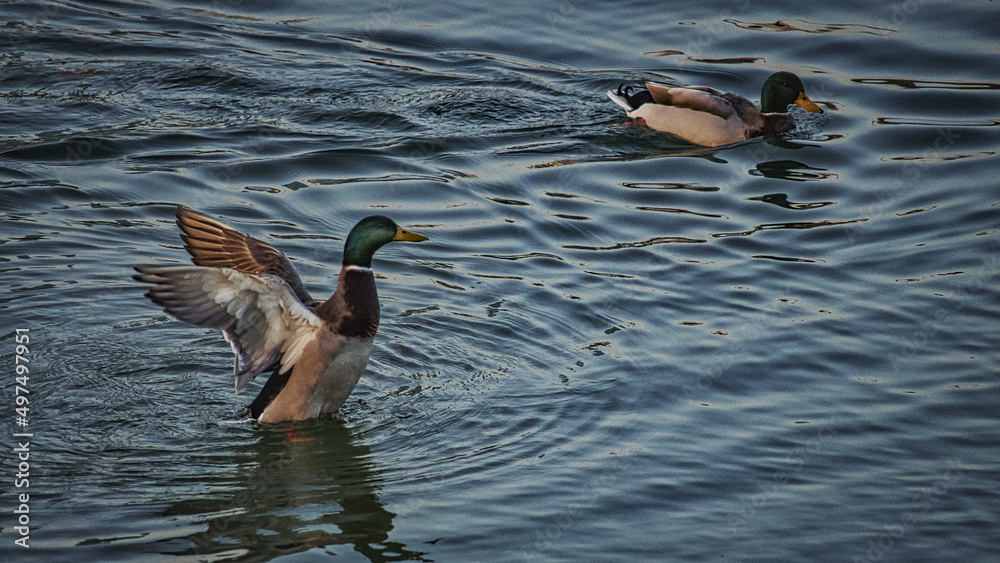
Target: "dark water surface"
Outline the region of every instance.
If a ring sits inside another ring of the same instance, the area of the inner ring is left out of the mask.
[[[224,560],[341,561],[996,561],[1000,555],[1000,383],[997,312],[1000,307],[1000,99],[998,3],[985,1],[805,4],[730,2],[476,2],[273,3],[233,2],[3,2],[0,62],[0,254],[3,373],[0,559],[12,561]],[[345,234],[360,217],[379,212],[432,238],[422,245],[389,245],[375,258],[383,320],[368,372],[337,419],[274,426],[223,422],[257,393],[232,394],[230,347],[211,331],[187,327],[156,310],[129,277],[132,265],[185,263],[172,213],[180,202],[274,244],[290,256],[315,296],[333,291]],[[825,114],[804,115],[793,135],[708,151],[629,125],[603,92],[622,83],[702,84],[755,97],[764,78],[778,68],[797,72]],[[31,335],[28,425],[16,425],[16,328]],[[30,487],[16,487],[18,432],[30,432]],[[30,550],[16,545],[18,494],[30,493]]]

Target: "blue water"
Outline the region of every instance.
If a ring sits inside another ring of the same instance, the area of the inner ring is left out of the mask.
[[[0,57],[0,309],[3,373],[0,559],[7,561],[235,560],[440,561],[995,561],[1000,555],[1000,321],[1000,90],[996,2],[770,3],[766,9],[749,2],[475,2],[267,3],[233,2],[4,2]],[[172,213],[181,202],[284,250],[315,296],[333,292],[345,234],[360,217],[379,212],[432,238],[421,245],[388,245],[375,258],[383,318],[368,371],[337,419],[273,425],[226,423],[256,393],[232,394],[230,347],[214,332],[185,326],[155,308],[130,276],[133,265],[185,263]],[[797,72],[824,115],[796,114],[800,127],[789,136],[709,150],[630,125],[603,93],[623,83],[700,84],[756,98],[764,78],[776,69]],[[16,424],[16,328],[29,335],[28,423]],[[30,486],[17,487],[16,433],[30,432]],[[29,493],[29,550],[15,544],[21,493]]]

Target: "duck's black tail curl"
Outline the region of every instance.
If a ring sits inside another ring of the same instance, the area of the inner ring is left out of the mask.
[[[626,100],[632,108],[637,108],[647,103],[653,103],[654,101],[651,94],[646,89],[640,89],[633,94],[633,86],[625,86],[624,84],[620,84],[616,92],[616,94]]]
[[[633,88],[632,86],[625,86],[623,82],[618,88],[616,94],[622,97],[627,100],[630,98],[630,94]],[[624,91],[623,89],[624,86]]]

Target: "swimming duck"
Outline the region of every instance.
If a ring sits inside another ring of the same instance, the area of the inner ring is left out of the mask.
[[[175,216],[185,247],[196,266],[136,267],[135,280],[153,285],[145,296],[176,318],[193,325],[221,330],[236,355],[234,374],[236,393],[241,392],[259,373],[272,372],[246,414],[262,422],[301,420],[337,411],[355,387],[367,365],[380,318],[380,307],[371,264],[374,252],[391,241],[426,241],[426,236],[404,230],[388,217],[377,215],[364,218],[355,225],[347,237],[336,291],[325,302],[311,297],[287,257],[271,245],[180,205]]]
[[[658,131],[670,133],[697,145],[716,146],[729,144],[760,136],[786,132],[795,128],[794,118],[786,112],[789,104],[797,104],[812,113],[822,113],[821,109],[806,96],[801,79],[793,73],[783,71],[772,74],[764,83],[761,93],[761,110],[757,109],[751,101],[743,97],[706,87],[672,87],[650,82],[645,83],[646,89],[632,93],[632,86],[606,92],[608,97],[626,111],[627,115],[640,125],[644,125]]]

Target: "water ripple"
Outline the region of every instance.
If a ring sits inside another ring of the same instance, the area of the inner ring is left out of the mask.
[[[949,81],[931,80],[888,78],[855,78],[850,80],[855,83],[870,85],[888,85],[908,89],[937,89],[960,90],[991,90],[1000,89],[1000,83],[986,82]]]
[[[781,32],[798,31],[813,34],[867,34],[879,36],[886,36],[896,31],[891,29],[858,24],[832,23],[818,23],[801,20],[780,20],[772,23],[752,22],[733,19],[723,20],[742,29],[754,31],[764,31]]]
[[[609,246],[597,246],[566,244],[560,246],[563,248],[568,249],[598,251],[612,251],[633,248],[640,248],[654,245],[665,244],[682,243],[686,244],[691,243],[704,243],[709,241],[706,240],[675,236],[662,236],[660,237],[655,237],[641,241],[617,243]]]
[[[832,221],[828,220],[818,221],[796,222],[764,224],[758,225],[752,229],[747,231],[720,233],[712,233],[713,238],[722,238],[736,236],[749,236],[760,231],[780,229],[809,229],[834,226],[841,226],[866,222],[870,219],[864,218],[859,219],[840,221]]]

